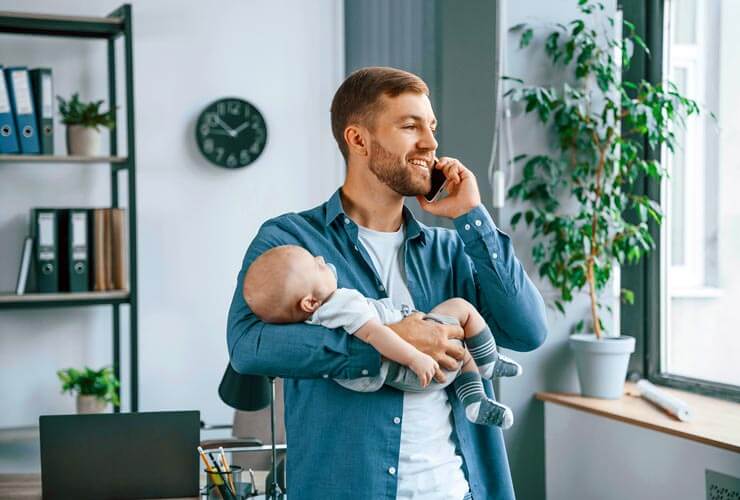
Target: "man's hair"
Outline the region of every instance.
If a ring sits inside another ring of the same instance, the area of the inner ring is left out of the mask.
[[[429,95],[429,90],[426,84],[420,77],[405,71],[388,67],[367,67],[355,71],[341,84],[333,99],[331,107],[331,119],[332,131],[343,157],[348,160],[349,150],[344,138],[344,131],[349,124],[356,123],[367,127],[373,131],[375,115],[382,110],[381,96],[395,97],[406,92]]]

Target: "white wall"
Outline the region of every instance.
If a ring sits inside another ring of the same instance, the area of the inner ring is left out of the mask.
[[[271,2],[228,0],[206,3],[185,3],[172,0],[133,0],[133,15],[138,205],[140,410],[198,408],[206,421],[228,422],[233,414],[218,398],[216,388],[228,360],[225,344],[226,315],[244,252],[263,220],[281,213],[309,208],[327,199],[342,180],[344,168],[330,131],[329,108],[334,91],[343,78],[343,10],[341,0]],[[73,412],[73,398],[60,395],[55,370],[70,366],[100,366],[111,363],[111,315],[109,307],[20,311],[0,311],[0,429],[34,424],[39,414]],[[109,204],[109,173],[105,166],[1,165],[0,170],[0,291],[13,291],[29,207]],[[268,145],[257,162],[236,172],[216,168],[201,158],[194,143],[194,123],[200,110],[216,98],[239,95],[258,107],[267,121]],[[85,99],[106,99],[107,90],[104,42],[6,36],[0,36],[0,65],[52,66],[56,93],[66,97],[79,90]],[[103,17],[120,5],[119,0],[1,0],[0,9]],[[63,126],[57,122],[56,151],[64,151]],[[123,374],[125,386],[128,372],[124,355]]]
[[[705,493],[705,473],[707,469],[737,477],[740,470],[740,454],[700,443],[551,403],[545,403],[546,445],[546,488],[548,500],[619,500],[623,499],[644,500],[694,499],[709,498]]]

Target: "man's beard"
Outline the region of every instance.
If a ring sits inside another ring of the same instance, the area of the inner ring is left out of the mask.
[[[378,179],[400,195],[405,196],[413,196],[422,195],[428,193],[431,188],[431,180],[429,176],[423,178],[418,175],[415,176],[412,170],[401,157],[393,154],[381,146],[376,140],[372,140],[371,145],[369,163],[369,167],[371,171]]]

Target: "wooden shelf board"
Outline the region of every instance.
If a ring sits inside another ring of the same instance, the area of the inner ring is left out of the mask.
[[[0,154],[0,162],[29,163],[123,163],[127,161],[127,157],[121,156],[96,156],[92,157],[86,156],[72,156],[50,155],[32,155]]]
[[[740,403],[728,401],[661,386],[661,390],[686,402],[691,409],[693,416],[692,420],[683,422],[669,415],[658,407],[640,397],[640,393],[635,384],[627,382],[625,386],[625,394],[621,399],[611,400],[584,397],[576,394],[540,392],[536,394],[537,399],[573,408],[627,423],[632,424],[740,453]]]
[[[123,23],[123,19],[119,17],[106,17],[84,16],[57,15],[25,12],[7,11],[0,11],[0,17],[8,17],[16,19],[19,18],[33,20],[56,21],[78,22],[87,23],[100,23],[116,25],[120,25]]]
[[[128,290],[114,290],[116,291],[96,292],[78,292],[56,293],[32,293],[20,295],[9,293],[0,294],[0,308],[16,308],[39,306],[87,305],[120,303],[127,302],[130,295]]]

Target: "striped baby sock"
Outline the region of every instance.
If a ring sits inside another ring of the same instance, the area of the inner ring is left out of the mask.
[[[521,365],[507,357],[499,354],[496,348],[496,344],[490,328],[486,326],[483,330],[474,336],[470,337],[465,340],[466,346],[478,366],[481,376],[489,379],[493,377],[512,377],[520,375],[522,371]]]
[[[460,373],[453,384],[458,397],[463,404],[465,408],[466,417],[472,422],[477,424],[498,426],[504,429],[511,427],[513,423],[513,412],[506,406],[488,398],[484,391],[480,374],[474,371]]]

